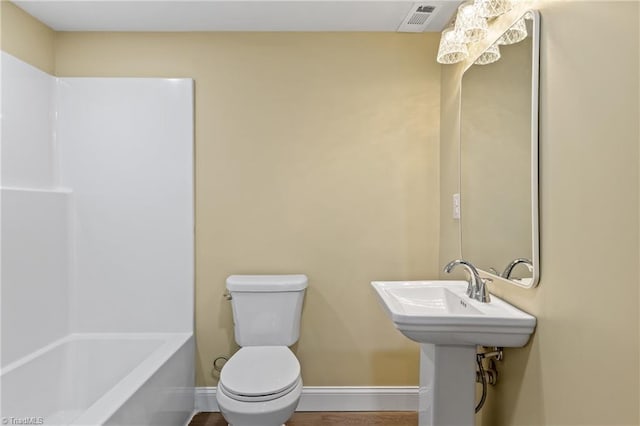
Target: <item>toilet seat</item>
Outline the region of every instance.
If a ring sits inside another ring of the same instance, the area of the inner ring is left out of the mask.
[[[232,356],[224,366],[220,375],[219,390],[226,395],[234,400],[252,402],[260,402],[273,400],[284,396],[297,386],[300,381],[300,365],[294,354],[286,346],[251,346],[242,348]]]
[[[280,392],[270,394],[255,396],[238,395],[231,392],[221,383],[218,384],[218,390],[228,397],[237,401],[248,402],[265,402],[274,400],[282,397],[286,395],[296,388],[301,381],[299,378],[298,381],[294,382],[290,387]]]

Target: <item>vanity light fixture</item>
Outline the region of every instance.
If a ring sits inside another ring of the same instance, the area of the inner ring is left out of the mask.
[[[487,20],[479,14],[479,10],[475,2],[472,0],[462,4],[458,9],[455,25],[455,30],[463,42],[468,43],[480,41],[486,37],[488,30]]]
[[[511,10],[517,0],[469,0],[459,6],[453,25],[443,31],[437,55],[437,62],[444,64],[453,64],[463,61],[468,57],[469,47],[474,43],[481,41],[488,35],[488,24],[487,19],[493,19]],[[501,36],[499,40],[491,46],[476,59],[475,64],[484,65],[492,63],[500,59],[499,45],[515,44],[525,39],[528,35],[525,19],[529,18],[527,16],[519,20]]]
[[[525,39],[528,35],[525,20],[525,18],[522,18],[515,23],[511,28],[507,29],[497,42],[499,44],[504,45],[508,45],[517,43]]]
[[[499,16],[511,10],[513,6],[512,0],[475,0],[475,2],[479,15],[485,18],[494,18]]]
[[[454,64],[462,61],[468,57],[468,49],[465,43],[461,41],[458,34],[454,28],[449,28],[443,31],[440,42],[439,49],[437,56],[437,62],[444,64]]]
[[[493,44],[478,57],[474,64],[481,65],[485,65],[493,63],[499,60],[501,56],[498,44]]]

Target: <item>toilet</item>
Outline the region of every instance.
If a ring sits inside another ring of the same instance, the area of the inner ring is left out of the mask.
[[[303,300],[308,281],[306,275],[232,275],[227,278],[226,285],[231,298],[236,343],[241,347],[222,368],[216,394],[217,402],[221,413],[231,426],[281,426],[293,415],[300,399],[303,387],[299,362],[289,347],[298,341]]]

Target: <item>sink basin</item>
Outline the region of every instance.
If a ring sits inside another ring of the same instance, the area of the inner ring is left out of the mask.
[[[468,297],[465,293],[467,286],[467,281],[375,281],[371,282],[382,305],[399,331],[407,337],[419,343],[429,343],[439,345],[474,345],[505,347],[521,347],[526,344],[536,325],[536,318],[514,307],[492,294],[490,303],[482,303]]]

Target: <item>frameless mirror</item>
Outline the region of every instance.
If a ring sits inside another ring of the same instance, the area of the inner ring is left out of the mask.
[[[495,60],[495,54],[482,56],[464,72],[462,79],[461,101],[460,178],[461,217],[460,224],[462,257],[476,266],[482,274],[496,280],[504,280],[523,287],[536,287],[539,278],[538,185],[538,86],[539,64],[539,14],[535,11],[529,11],[513,24],[498,40],[499,45],[500,57],[494,62],[483,65],[477,63]]]

